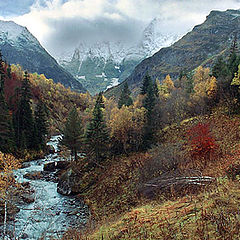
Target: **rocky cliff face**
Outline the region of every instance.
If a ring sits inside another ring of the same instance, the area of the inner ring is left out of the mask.
[[[133,72],[125,81],[127,81],[130,89],[137,92],[141,84],[143,79],[147,72],[154,80],[157,78],[162,81],[168,73],[173,79],[177,78],[181,70],[186,69],[190,71],[201,65],[207,66],[211,66],[215,60],[217,56],[223,54],[227,55],[235,34],[237,34],[237,38],[240,39],[240,10],[228,10],[223,12],[219,11],[212,11],[203,24],[195,26],[192,31],[188,33],[178,41],[171,46],[166,48],[163,48],[152,56],[144,60],[138,65],[135,68]],[[122,86],[120,85],[108,91],[107,95],[110,96],[118,94]]]
[[[61,65],[83,83],[84,87],[88,89],[90,93],[95,94],[100,91],[103,91],[125,80],[132,72],[137,64],[147,57],[148,57],[163,47],[169,46],[178,39],[181,37],[172,33],[162,33],[160,25],[162,20],[155,18],[144,30],[142,34],[142,38],[137,42],[129,44],[129,43],[119,41],[117,42],[108,41],[102,42],[95,42],[94,44],[82,43],[76,48],[71,60],[67,59],[60,59],[59,61]]]
[[[73,76],[61,67],[52,56],[50,56],[44,48],[40,44],[36,38],[25,28],[11,21],[0,21],[0,48],[4,57],[8,63],[13,64],[20,64],[22,67],[30,72],[36,72],[40,74],[44,74],[48,78],[52,78],[55,82],[59,82],[66,86],[78,91],[84,92],[85,90],[80,82],[76,80]]]

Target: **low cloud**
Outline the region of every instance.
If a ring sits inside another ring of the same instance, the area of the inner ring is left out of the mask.
[[[8,18],[15,20],[18,23],[27,27],[54,56],[64,49],[71,49],[78,45],[80,41],[89,42],[100,41],[108,39],[130,41],[136,41],[140,36],[142,30],[152,19],[156,17],[162,20],[161,29],[164,32],[185,32],[197,24],[202,23],[211,10],[240,9],[240,4],[239,0],[201,0],[203,1],[195,0],[44,0],[34,0],[17,0],[12,1],[8,0],[15,12],[17,8],[15,3],[22,3],[30,12],[22,14],[20,10],[19,16],[13,18],[10,13]],[[0,8],[6,6],[0,3]],[[6,18],[6,14],[4,15],[0,12],[1,15]]]

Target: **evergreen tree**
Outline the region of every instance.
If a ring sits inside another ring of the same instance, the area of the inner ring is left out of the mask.
[[[126,83],[125,83],[120,96],[118,103],[118,108],[120,109],[123,105],[128,106],[132,105],[133,103],[133,101],[131,97],[130,98],[131,93],[128,87],[127,81]]]
[[[227,80],[224,85],[223,88],[227,94],[228,98],[229,99],[235,102],[235,103],[230,105],[230,111],[233,113],[237,113],[239,112],[240,100],[240,93],[237,87],[233,85],[231,85],[232,80],[237,72],[238,72],[238,66],[240,62],[240,59],[238,55],[237,39],[237,35],[235,33],[234,39],[231,46],[230,51],[230,55],[227,63],[229,74],[227,78]],[[237,101],[237,102],[234,101],[238,100]]]
[[[149,73],[147,73],[144,78],[143,81],[143,83],[141,89],[141,94],[144,95],[147,93],[149,86],[150,85],[152,81],[150,76],[147,74]]]
[[[78,151],[82,149],[83,141],[83,128],[81,119],[75,107],[70,111],[70,113],[69,114],[63,130],[63,135],[62,139],[60,143],[61,144],[65,146],[71,150],[71,154],[75,156],[74,157],[75,161],[77,161],[77,155]]]
[[[154,82],[153,88],[155,96],[158,98],[159,96],[159,88],[158,90],[157,78]]]
[[[233,52],[230,56],[228,62],[228,67],[231,78],[233,78],[235,73],[237,72],[239,63],[240,63],[239,58],[236,53],[237,52]]]
[[[143,147],[144,149],[149,148],[153,140],[154,130],[154,109],[156,102],[156,97],[153,83],[150,77],[148,79],[148,87],[146,90],[146,95],[143,102],[143,106],[146,110],[146,121],[144,129],[143,143]]]
[[[232,42],[232,44],[230,48],[230,52],[231,54],[236,53],[237,53],[238,49],[237,42],[237,32],[234,33],[234,38]]]
[[[93,112],[93,115],[91,120],[87,128],[85,139],[87,149],[89,156],[90,157],[91,157],[93,162],[98,163],[104,160],[105,159],[108,152],[109,138],[108,130],[104,121],[103,112],[104,105],[103,102],[102,93],[99,93],[96,102]]]
[[[0,134],[0,151],[5,153],[7,152],[11,152],[13,151],[14,143],[13,133],[11,116],[10,116],[8,107],[6,102],[4,98],[4,94],[2,90],[0,92]]]
[[[235,33],[234,38],[234,39],[231,46],[230,51],[230,55],[228,61],[228,67],[231,77],[231,79],[233,79],[235,74],[238,70],[238,66],[240,62],[239,58],[237,54],[238,53],[237,40],[237,36]]]
[[[45,149],[46,145],[46,136],[48,133],[47,115],[46,108],[43,102],[40,100],[37,105],[36,108],[34,116],[35,128],[35,148],[38,149]]]
[[[222,56],[220,56],[217,60],[212,69],[212,75],[217,79],[221,78],[224,79],[228,76],[229,73],[227,65],[225,61],[224,61]]]
[[[27,149],[34,148],[35,139],[34,138],[34,124],[31,106],[31,98],[30,83],[28,78],[28,74],[29,73],[25,72],[24,80],[20,89],[18,104],[16,112],[14,118],[14,125],[16,141],[17,147],[22,149],[27,148]]]

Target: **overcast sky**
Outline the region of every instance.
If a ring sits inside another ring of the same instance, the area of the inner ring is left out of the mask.
[[[56,56],[65,49],[74,48],[81,41],[97,41],[109,39],[117,40],[134,41],[138,38],[143,28],[155,17],[162,19],[162,32],[185,32],[195,25],[203,22],[211,10],[240,9],[240,0],[0,0],[0,19],[13,20],[19,24],[27,27],[38,39],[45,48],[51,53]]]

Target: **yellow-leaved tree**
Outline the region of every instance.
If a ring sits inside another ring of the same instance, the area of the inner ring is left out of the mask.
[[[192,99],[197,102],[200,102],[205,98],[211,99],[215,97],[217,90],[217,82],[216,78],[212,76],[211,78],[210,73],[210,69],[208,68],[204,68],[201,66],[199,66],[196,70],[194,75],[193,76],[194,92],[192,95]]]
[[[175,87],[173,82],[169,74],[168,74],[163,81],[162,84],[159,85],[157,84],[159,91],[159,96],[163,98],[168,98],[173,90],[174,90]]]
[[[109,124],[110,130],[111,128],[110,136],[114,147],[119,149],[123,148],[124,152],[126,153],[132,150],[133,150],[137,151],[142,142],[143,130],[145,119],[145,109],[143,108],[136,108],[132,106],[128,107],[123,105],[121,109],[115,108],[112,110],[111,117]]]
[[[239,72],[235,73],[235,75],[231,83],[231,85],[233,85],[240,86],[240,63],[238,67],[238,71]]]
[[[0,199],[4,206],[4,220],[3,227],[4,225],[3,234],[4,238],[6,237],[7,221],[7,215],[8,203],[11,203],[13,195],[16,190],[18,186],[16,182],[12,171],[20,167],[20,163],[16,158],[9,154],[4,154],[0,151]]]

